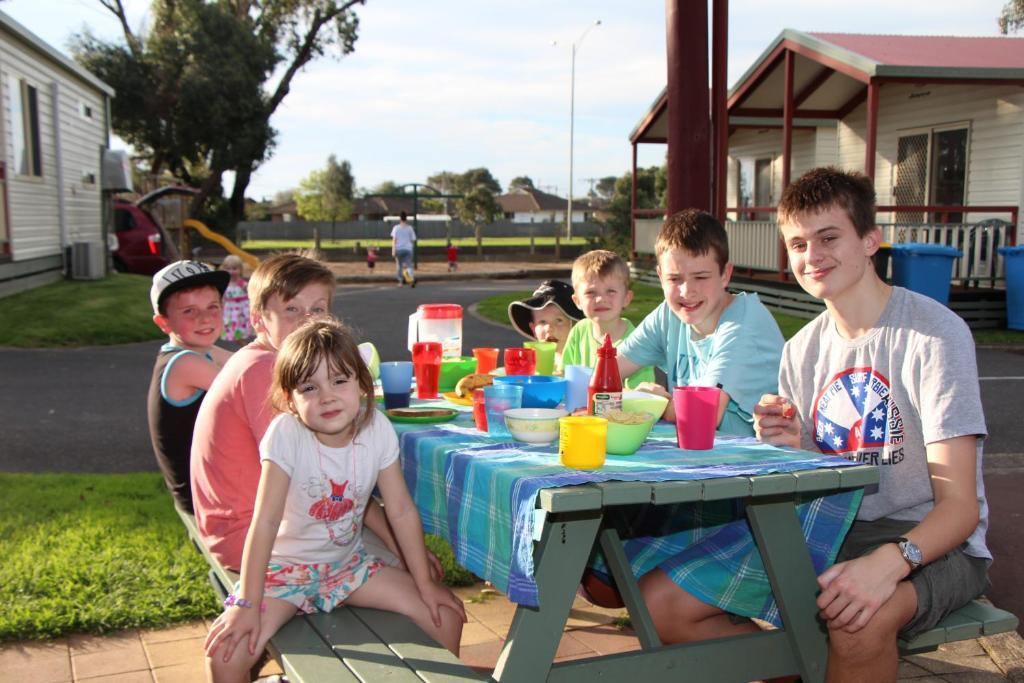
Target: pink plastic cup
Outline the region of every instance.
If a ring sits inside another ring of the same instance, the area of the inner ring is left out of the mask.
[[[709,450],[713,448],[720,392],[718,387],[685,386],[673,388],[673,400],[677,433],[677,441],[679,448],[691,450]]]
[[[416,378],[417,390],[417,399],[438,398],[439,377],[442,360],[442,346],[440,342],[417,342],[413,344],[412,353],[413,365]]]

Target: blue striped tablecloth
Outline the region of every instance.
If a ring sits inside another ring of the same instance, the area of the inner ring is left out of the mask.
[[[601,469],[590,471],[568,469],[559,464],[556,444],[541,447],[490,438],[473,427],[467,412],[451,423],[436,425],[398,425],[403,473],[427,531],[447,538],[460,565],[490,581],[516,603],[537,607],[538,592],[533,573],[533,547],[537,494],[541,489],[613,480],[654,482],[754,475],[854,465],[842,458],[760,444],[753,439],[718,438],[713,451],[682,451],[675,446],[674,425],[659,423],[638,453],[632,456],[609,456]],[[659,566],[690,593],[729,612],[780,623],[766,575],[739,500],[650,507],[645,519],[636,522],[654,529],[670,515],[677,532],[666,535],[639,537],[624,543],[637,577]],[[860,490],[812,498],[796,506],[817,573],[831,564],[860,503]],[[600,558],[595,556],[593,564],[600,571]]]

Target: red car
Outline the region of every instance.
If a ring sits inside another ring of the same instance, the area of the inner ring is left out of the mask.
[[[147,205],[168,194],[195,194],[195,189],[184,187],[164,187],[149,193],[134,202],[121,199],[113,199],[114,232],[118,246],[113,251],[113,264],[118,271],[148,275],[152,275],[169,263],[181,258],[177,247],[164,229],[150,212],[146,209]]]

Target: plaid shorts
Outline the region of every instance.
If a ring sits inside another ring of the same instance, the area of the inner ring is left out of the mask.
[[[269,563],[265,576],[264,595],[292,603],[302,612],[311,613],[317,610],[328,612],[338,605],[343,603],[348,596],[364,584],[381,568],[386,565],[361,547],[344,562],[307,564],[287,564]]]

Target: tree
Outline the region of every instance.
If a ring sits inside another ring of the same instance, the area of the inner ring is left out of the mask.
[[[1024,27],[1024,0],[1009,0],[1004,6],[997,20],[1000,32],[1004,35],[1011,33],[1015,33]]]
[[[615,186],[618,179],[614,176],[607,176],[599,179],[594,188],[597,195],[598,196],[604,199],[610,200],[614,194],[615,190]]]
[[[208,197],[220,192],[223,172],[231,170],[236,175],[228,204],[236,221],[244,212],[244,195],[254,170],[272,154],[274,133],[269,120],[289,92],[294,77],[306,64],[334,50],[339,57],[353,52],[359,20],[351,8],[361,0],[153,0],[153,25],[147,35],[132,32],[121,0],[98,0],[121,24],[124,44],[108,43],[86,34],[77,37],[74,51],[77,60],[115,88],[119,96],[112,101],[113,129],[145,155],[155,173],[168,166],[187,183],[190,177],[180,172],[186,161],[206,160],[211,172],[191,208],[195,215]],[[276,84],[269,82],[273,74],[279,74]]]
[[[482,236],[482,225],[493,222],[501,211],[495,197],[501,193],[501,186],[488,169],[480,167],[468,170],[461,174],[445,171],[432,175],[427,179],[427,183],[444,194],[460,194],[464,196],[454,201],[454,213],[461,221],[473,225],[478,244],[478,252]]]
[[[614,189],[607,208],[610,217],[605,223],[605,232],[603,236],[603,246],[628,256],[631,240],[631,203],[632,175],[628,172],[615,180]],[[665,194],[667,187],[667,170],[664,165],[637,169],[637,208],[659,208],[665,206]]]
[[[517,189],[535,189],[535,186],[531,178],[524,176],[518,176],[520,177],[513,178],[509,185],[509,191],[511,192]]]
[[[297,191],[295,188],[290,188],[276,192],[273,197],[273,205],[278,206],[290,203],[295,201],[295,195]]]
[[[333,240],[336,221],[348,219],[352,212],[352,202],[354,182],[350,163],[346,160],[339,163],[333,154],[328,157],[326,168],[313,172],[301,181],[296,197],[297,211],[303,219],[313,221],[331,221]],[[319,250],[320,246],[319,228],[314,228],[315,248]]]

